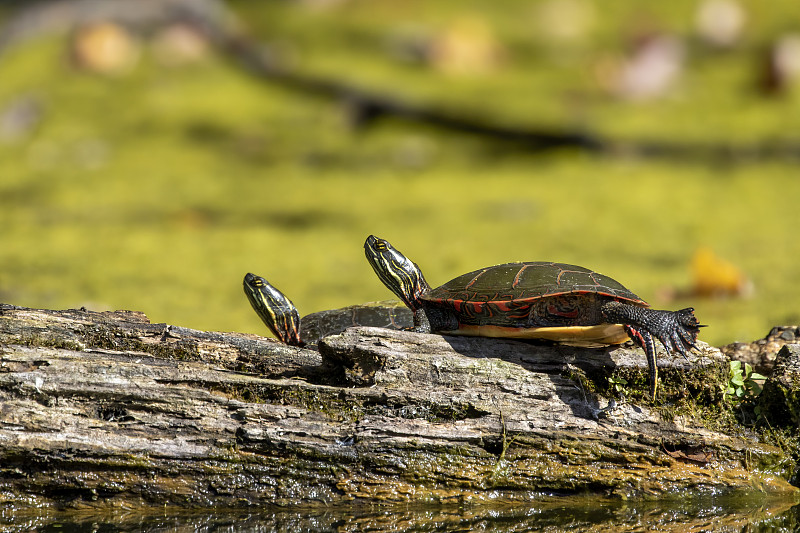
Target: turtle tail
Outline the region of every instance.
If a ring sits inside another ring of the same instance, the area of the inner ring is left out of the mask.
[[[644,349],[649,371],[649,390],[652,401],[656,399],[658,380],[658,370],[656,360],[656,350],[654,341],[652,335],[646,330],[640,330],[626,324],[624,327],[629,336],[633,341]]]

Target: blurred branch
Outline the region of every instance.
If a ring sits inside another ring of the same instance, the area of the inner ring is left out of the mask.
[[[788,141],[771,141],[758,144],[736,145],[725,143],[686,143],[666,141],[630,141],[610,139],[590,132],[503,126],[458,112],[444,111],[434,107],[413,105],[386,94],[368,91],[338,80],[313,77],[296,72],[281,65],[267,47],[248,36],[241,21],[220,0],[140,0],[136,2],[125,0],[51,0],[25,6],[17,11],[0,31],[0,54],[9,46],[45,33],[68,32],[91,22],[111,21],[130,26],[145,28],[176,22],[188,24],[204,34],[219,51],[232,58],[252,74],[273,83],[279,83],[297,90],[340,100],[348,106],[352,123],[356,127],[367,127],[380,118],[391,116],[448,130],[481,136],[525,150],[534,151],[568,148],[605,155],[728,162],[768,159],[783,159],[800,161],[800,144]]]

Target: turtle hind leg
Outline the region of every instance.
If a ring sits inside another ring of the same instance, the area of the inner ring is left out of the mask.
[[[631,305],[616,301],[612,301],[602,305],[601,312],[604,320],[610,323],[622,324],[631,338],[645,350],[651,375],[651,393],[655,398],[655,383],[657,372],[655,361],[655,346],[652,338],[657,338],[664,346],[668,354],[678,352],[688,360],[687,352],[696,347],[696,341],[701,325],[695,317],[693,308],[687,308],[677,311],[657,310]]]
[[[677,311],[657,310],[631,305],[616,301],[612,301],[602,306],[601,313],[606,322],[630,326],[639,331],[646,331],[659,340],[664,346],[668,353],[678,352],[685,356],[687,351],[696,347],[696,340],[701,326],[695,316],[693,308],[687,308]]]

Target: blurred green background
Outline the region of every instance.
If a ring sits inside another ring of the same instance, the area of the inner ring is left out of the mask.
[[[303,0],[255,3],[242,0],[213,5],[269,57],[291,74],[324,79],[415,106],[500,127],[586,133],[621,143],[732,147],[725,157],[670,155],[644,157],[622,150],[594,153],[576,148],[536,151],[524,145],[389,116],[361,124],[350,101],[256,75],[184,23],[104,24],[97,20],[8,38],[28,2],[6,4],[0,11],[6,37],[0,50],[0,301],[30,307],[140,310],[153,320],[201,329],[268,334],[242,294],[241,279],[248,270],[267,278],[290,297],[303,313],[391,297],[365,262],[361,245],[370,232],[385,238],[418,263],[434,286],[475,268],[515,260],[552,260],[583,265],[615,278],[655,306],[672,309],[692,305],[706,327],[700,338],[717,345],[763,337],[773,325],[800,323],[800,149],[800,91],[800,14],[794,1],[677,1],[521,0],[494,2],[383,0]]]

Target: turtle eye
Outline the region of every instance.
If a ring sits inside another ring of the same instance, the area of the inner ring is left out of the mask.
[[[376,240],[375,246],[376,250],[380,251],[384,251],[388,249],[387,248],[386,241],[382,240],[378,239],[380,240]]]

